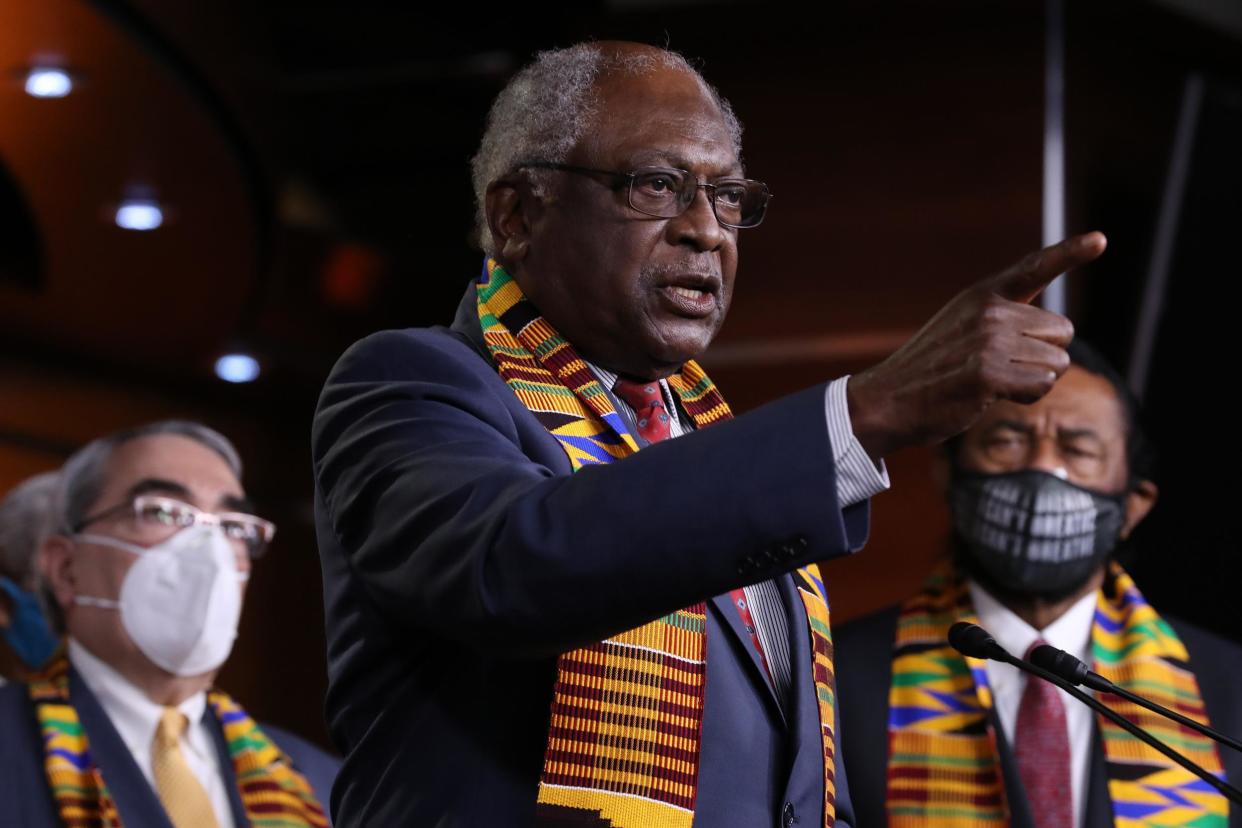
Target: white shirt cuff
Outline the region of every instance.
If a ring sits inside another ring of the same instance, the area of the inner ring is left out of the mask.
[[[842,508],[861,502],[889,488],[891,484],[884,462],[874,463],[854,435],[849,414],[846,392],[848,375],[831,382],[827,387],[825,397],[826,420],[836,473],[837,503]]]

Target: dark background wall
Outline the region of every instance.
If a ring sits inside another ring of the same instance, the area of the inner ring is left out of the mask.
[[[334,358],[355,338],[377,328],[444,323],[482,259],[467,241],[472,215],[468,167],[488,104],[508,76],[537,50],[595,37],[665,43],[697,59],[745,122],[746,164],[776,195],[768,222],[744,235],[734,311],[705,363],[738,411],[884,358],[959,289],[1040,245],[1045,14],[1042,2],[833,3],[831,15],[755,4],[584,3],[465,15],[447,24],[405,4],[191,3],[0,0],[0,65],[12,78],[39,57],[60,56],[83,81],[65,100],[34,101],[13,81],[0,88],[0,162],[11,182],[0,194],[29,229],[11,234],[24,253],[0,260],[0,490],[59,461],[84,441],[115,428],[171,415],[200,418],[234,437],[247,461],[246,485],[281,530],[252,580],[241,638],[221,681],[260,717],[324,739],[320,713],[324,683],[321,595],[311,516],[308,432],[315,395]],[[1125,362],[1185,73],[1200,68],[1222,89],[1237,89],[1238,48],[1232,37],[1158,6],[1073,4],[1066,23],[1070,229],[1103,228],[1112,238],[1107,258],[1070,281],[1071,312],[1081,328]],[[1221,241],[1202,262],[1184,259],[1161,334],[1149,402],[1167,463],[1169,520],[1138,537],[1143,586],[1180,610],[1242,638],[1231,613],[1203,611],[1202,589],[1224,607],[1238,534],[1224,517],[1231,502],[1228,417],[1215,413],[1238,349],[1226,340],[1228,303],[1207,301],[1237,270]],[[835,618],[848,618],[892,602],[914,589],[943,552],[947,529],[931,449],[891,457],[894,490],[875,499],[873,540],[862,555],[827,567]],[[136,186],[170,205],[170,221],[150,234],[124,233],[107,222],[107,207]],[[255,353],[265,370],[250,386],[226,386],[210,374],[213,358],[232,348]],[[1205,182],[1239,171],[1228,141],[1205,164]],[[1237,227],[1236,188],[1224,215],[1209,236]],[[1188,363],[1211,366],[1206,385],[1186,379]]]

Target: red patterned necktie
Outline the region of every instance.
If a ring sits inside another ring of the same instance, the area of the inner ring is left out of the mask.
[[[618,397],[629,405],[636,413],[639,436],[649,443],[659,442],[670,437],[670,423],[659,381],[640,382],[618,379],[613,388]]]
[[[1070,766],[1070,750],[1064,706],[1057,689],[1049,682],[1028,675],[1020,702],[1015,731],[1015,755],[1034,823],[1037,828],[1070,828],[1073,824]],[[1027,651],[1027,658],[1034,648],[1047,642],[1038,639]]]

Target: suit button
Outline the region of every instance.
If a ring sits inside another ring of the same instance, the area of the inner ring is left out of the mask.
[[[794,807],[791,802],[786,802],[782,811],[781,822],[785,828],[790,828],[798,821],[796,815]]]

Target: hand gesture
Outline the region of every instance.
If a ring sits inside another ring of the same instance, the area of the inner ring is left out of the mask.
[[[847,397],[855,435],[874,460],[904,446],[940,442],[970,427],[993,402],[1001,398],[1029,404],[1046,394],[1070,363],[1065,349],[1074,335],[1070,320],[1030,304],[1057,275],[1096,259],[1105,249],[1107,239],[1097,232],[1076,236],[1032,254],[1002,272],[981,281],[956,296],[898,350],[881,363],[849,378]]]

